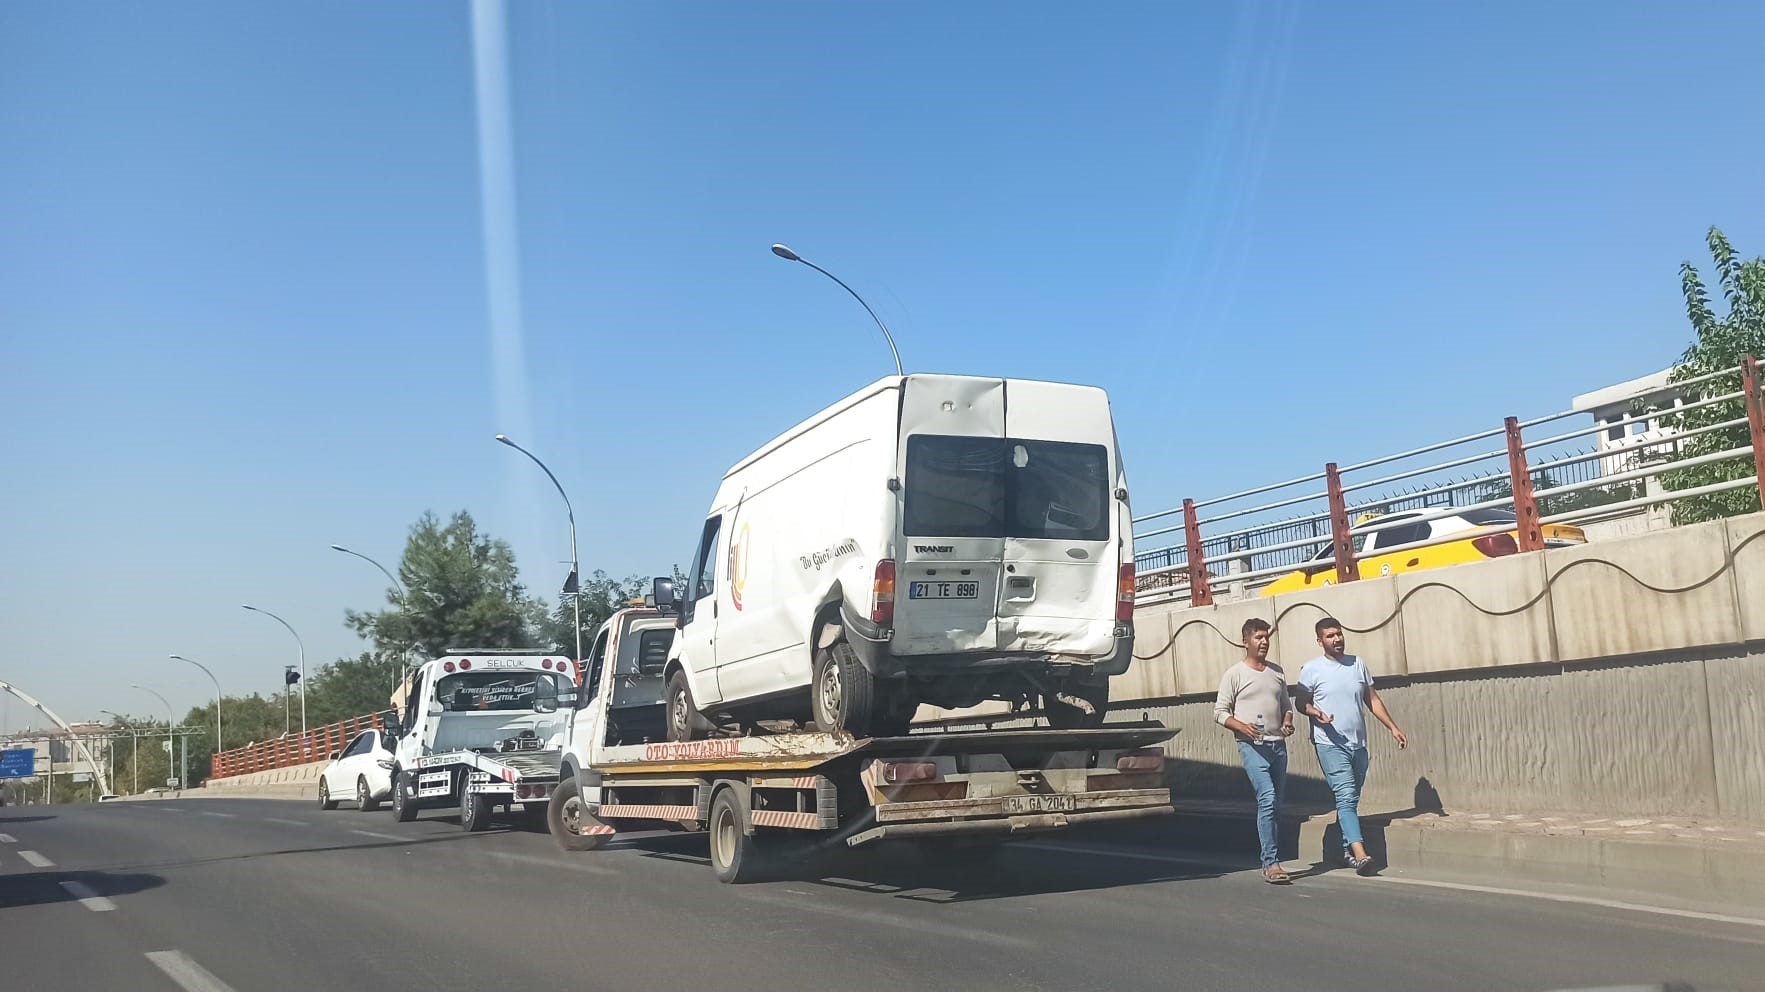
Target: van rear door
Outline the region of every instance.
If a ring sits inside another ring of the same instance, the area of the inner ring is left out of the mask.
[[[997,622],[1000,649],[1096,656],[1113,651],[1121,554],[1119,518],[1114,493],[1121,477],[1107,397],[1099,388],[1012,379],[1006,383],[1007,487],[1003,557],[1005,574]]]
[[[997,619],[1001,565],[1004,553],[1006,395],[1004,380],[915,374],[904,381],[900,416],[897,476],[902,482],[902,505],[895,557],[897,572],[893,652],[905,655],[926,655],[996,649],[999,643]]]

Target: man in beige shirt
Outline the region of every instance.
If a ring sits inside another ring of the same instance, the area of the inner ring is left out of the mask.
[[[1235,734],[1244,768],[1257,797],[1257,823],[1264,880],[1274,884],[1287,884],[1291,879],[1279,861],[1279,803],[1287,768],[1286,738],[1294,732],[1293,707],[1281,667],[1267,661],[1272,625],[1260,618],[1246,619],[1241,630],[1247,657],[1223,673],[1214,708],[1215,721]]]

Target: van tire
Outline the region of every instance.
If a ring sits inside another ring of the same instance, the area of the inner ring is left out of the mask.
[[[666,696],[667,734],[670,741],[680,742],[705,739],[713,728],[711,724],[697,709],[684,670],[678,669],[668,678]]]
[[[1043,693],[1043,708],[1050,727],[1057,729],[1088,729],[1102,726],[1109,707],[1109,685],[1107,680],[1099,682],[1087,682],[1074,679],[1060,683],[1054,692]],[[1089,709],[1074,702],[1060,697],[1074,697],[1088,705]]]
[[[856,738],[870,737],[874,728],[888,721],[879,711],[883,701],[876,679],[862,664],[852,646],[842,639],[817,652],[811,696],[813,718],[822,731],[833,733],[845,732]]]
[[[607,834],[581,834],[572,830],[569,825],[572,819],[583,825],[600,826],[601,822],[588,812],[581,799],[579,782],[574,777],[561,781],[546,807],[546,820],[547,830],[561,849],[568,852],[590,851],[602,847],[611,836]]]

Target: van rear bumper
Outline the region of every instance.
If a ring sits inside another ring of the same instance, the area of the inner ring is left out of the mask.
[[[880,629],[867,620],[842,609],[842,618],[848,641],[867,670],[881,679],[913,675],[973,675],[993,671],[1002,672],[1015,669],[1039,673],[1065,667],[1089,668],[1089,674],[1097,678],[1124,674],[1133,659],[1134,629],[1131,622],[1118,626],[1112,650],[1106,655],[1083,658],[1039,652],[998,651],[924,655],[895,655],[890,649],[892,643],[887,630]]]

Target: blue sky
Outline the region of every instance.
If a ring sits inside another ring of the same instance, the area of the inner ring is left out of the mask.
[[[8,4],[0,7],[0,452],[6,471],[0,562],[1,673],[71,717],[158,709],[130,680],[160,688],[182,709],[210,691],[171,651],[209,662],[230,692],[273,691],[293,641],[242,601],[278,611],[303,632],[310,666],[360,649],[341,612],[375,604],[384,580],[327,546],[345,543],[392,564],[416,515],[464,508],[515,546],[531,585],[553,599],[569,553],[561,510],[538,470],[490,438],[507,430],[547,460],[576,500],[585,567],[648,574],[684,559],[722,469],[785,427],[888,370],[888,353],[862,310],[829,281],[767,253],[780,240],[839,274],[868,298],[896,333],[908,369],[1084,381],[1109,389],[1140,512],[1566,407],[1571,395],[1665,367],[1688,340],[1675,270],[1716,223],[1750,256],[1765,252],[1765,124],[1755,39],[1765,35],[1765,7],[1733,5],[519,3],[508,15],[508,50],[523,359],[498,402],[489,327],[469,7],[460,2],[367,4]],[[17,703],[4,703],[4,729],[26,722]]]

